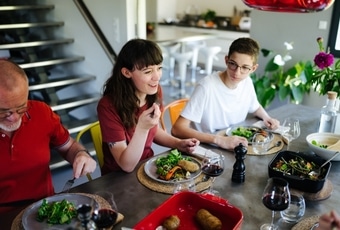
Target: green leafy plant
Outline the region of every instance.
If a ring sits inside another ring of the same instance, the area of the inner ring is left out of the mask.
[[[270,58],[265,67],[263,74],[253,73],[251,75],[258,98],[261,105],[266,108],[270,105],[276,96],[282,101],[287,99],[294,103],[301,103],[305,94],[310,92],[311,86],[309,83],[313,73],[313,67],[310,61],[305,62],[301,60],[290,67],[285,66],[291,59],[289,52],[294,47],[289,43],[285,42],[286,50],[285,55],[277,54],[273,51],[266,49],[261,49],[262,55],[266,58]]]

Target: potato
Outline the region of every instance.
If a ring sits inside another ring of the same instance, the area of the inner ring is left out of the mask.
[[[198,210],[195,216],[195,217],[197,221],[203,229],[204,230],[221,230],[222,228],[222,222],[215,216],[211,214],[208,210],[204,209],[199,209],[201,210]]]
[[[171,216],[165,219],[163,223],[163,227],[167,229],[168,230],[177,230],[179,227],[180,223],[180,219],[175,215],[171,215]]]
[[[198,164],[195,163],[190,161],[184,160],[179,160],[178,163],[179,167],[180,166],[187,171],[191,172],[195,172],[199,170],[199,168]]]

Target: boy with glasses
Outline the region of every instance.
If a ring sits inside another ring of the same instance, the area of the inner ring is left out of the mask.
[[[250,38],[238,38],[230,46],[228,55],[225,56],[226,70],[215,72],[205,77],[198,83],[185,108],[172,128],[172,134],[180,138],[192,137],[197,138],[200,142],[214,144],[222,148],[231,150],[241,143],[245,146],[249,144],[246,138],[236,136],[227,136],[217,135],[216,132],[227,128],[230,126],[244,121],[249,113],[263,120],[264,124],[270,129],[276,129],[279,125],[279,121],[269,116],[262,106],[259,104],[252,81],[249,75],[258,68],[257,60],[259,53],[259,46],[257,42]]]
[[[24,71],[17,64],[7,60],[0,60],[0,171],[0,214],[20,207],[24,207],[36,201],[55,194],[49,165],[50,161],[51,148],[55,149],[72,165],[75,179],[94,171],[96,167],[96,163],[81,144],[75,141],[69,134],[68,130],[61,124],[59,116],[51,110],[49,106],[43,102],[38,101],[28,100],[29,87],[28,84],[28,79]]]

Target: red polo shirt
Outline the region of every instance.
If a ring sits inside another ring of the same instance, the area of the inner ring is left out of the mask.
[[[42,102],[36,101],[28,101],[29,111],[22,116],[22,123],[20,127],[13,135],[11,139],[6,135],[0,131],[0,211],[5,209],[1,207],[6,203],[24,200],[37,200],[54,194],[54,191],[51,174],[49,167],[50,161],[50,148],[61,146],[67,142],[69,138],[69,132],[61,125],[59,116],[52,111],[49,106]]]

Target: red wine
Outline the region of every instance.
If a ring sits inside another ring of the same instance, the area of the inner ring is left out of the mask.
[[[207,175],[212,177],[216,177],[222,174],[224,169],[222,168],[218,165],[207,165],[202,168],[203,173]]]
[[[274,195],[274,197],[273,198],[271,194],[266,194],[262,199],[263,204],[269,209],[275,211],[280,211],[284,210],[288,208],[289,202],[287,198],[288,197],[278,195]]]
[[[93,220],[98,228],[108,228],[113,226],[117,219],[118,215],[114,210],[106,209],[100,209],[93,214]]]

